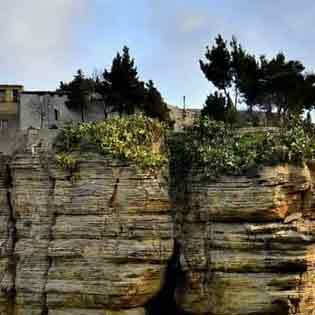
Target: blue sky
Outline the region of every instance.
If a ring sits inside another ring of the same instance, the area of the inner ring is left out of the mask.
[[[109,67],[116,52],[126,45],[130,47],[131,53],[135,58],[141,80],[153,79],[167,102],[176,105],[181,105],[182,96],[186,95],[188,106],[193,107],[201,107],[207,95],[211,90],[211,86],[204,78],[199,68],[198,60],[203,56],[206,46],[212,44],[215,36],[220,32],[227,40],[234,34],[246,49],[258,55],[263,54],[270,56],[283,50],[289,58],[302,60],[309,71],[315,70],[314,52],[315,48],[314,34],[315,1],[306,0],[295,1],[291,0],[189,0],[55,0],[51,1],[35,0],[1,0],[0,23],[0,83],[23,83],[26,89],[56,89],[60,80],[69,81],[77,69],[81,68],[88,74],[94,70]]]

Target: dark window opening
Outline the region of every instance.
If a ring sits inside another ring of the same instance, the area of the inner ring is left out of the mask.
[[[16,89],[14,89],[13,92],[13,102],[18,102],[19,100],[19,91]]]
[[[58,121],[59,119],[59,112],[56,108],[54,111],[55,121]]]

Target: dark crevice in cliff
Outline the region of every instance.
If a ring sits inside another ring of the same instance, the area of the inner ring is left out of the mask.
[[[146,315],[183,315],[187,314],[179,309],[176,303],[175,296],[175,291],[178,284],[182,280],[183,274],[180,264],[180,244],[175,241],[173,255],[168,264],[164,281],[164,284],[159,294],[150,301],[146,306]]]
[[[115,182],[113,193],[111,197],[108,202],[108,206],[110,207],[114,207],[114,205],[118,191],[118,188],[120,180],[118,177]]]
[[[6,293],[9,298],[9,302],[12,314],[14,313],[14,309],[16,296],[16,288],[15,286],[16,280],[17,258],[15,254],[15,247],[17,242],[17,238],[16,219],[14,214],[14,210],[12,200],[11,191],[13,187],[13,180],[10,168],[8,164],[6,166],[5,182],[7,205],[8,205],[9,213],[7,229],[8,245],[7,249],[9,253],[9,262],[8,271],[12,278],[12,287],[10,287]]]
[[[52,177],[49,177],[49,186],[50,184],[49,190],[48,203],[47,207],[50,215],[51,217],[51,221],[49,227],[48,237],[47,254],[47,268],[44,275],[44,282],[43,303],[43,307],[41,315],[48,315],[49,313],[49,309],[47,299],[47,287],[49,271],[51,269],[53,261],[51,256],[49,256],[49,248],[50,242],[54,241],[53,230],[54,226],[56,225],[57,215],[53,208],[53,200],[56,182],[56,179]]]

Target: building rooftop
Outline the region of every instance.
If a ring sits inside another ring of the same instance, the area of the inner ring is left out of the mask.
[[[12,88],[23,89],[24,87],[23,85],[9,84],[0,84],[0,88]]]
[[[44,95],[48,95],[46,94],[53,95],[66,95],[66,93],[64,92],[56,91],[52,91],[36,90],[30,90],[28,91],[24,91],[21,93],[25,94],[29,94]]]

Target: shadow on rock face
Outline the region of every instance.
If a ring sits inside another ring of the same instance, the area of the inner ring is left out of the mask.
[[[187,315],[180,310],[176,304],[175,297],[175,293],[176,285],[183,275],[182,276],[182,272],[179,260],[180,252],[180,245],[175,241],[173,255],[168,264],[168,265],[163,287],[159,294],[147,304],[146,309],[146,315]]]

